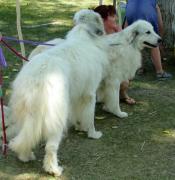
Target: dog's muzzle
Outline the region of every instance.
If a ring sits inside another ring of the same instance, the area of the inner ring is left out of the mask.
[[[154,45],[156,44],[147,43],[149,42],[144,41],[144,44],[149,47],[154,48],[158,46],[158,44]]]
[[[158,40],[158,44],[162,43],[162,39],[160,37]]]
[[[148,42],[144,41],[144,44],[152,48],[153,48],[157,47],[161,42],[162,44],[162,40],[163,39],[159,38],[158,37],[157,44],[152,44]]]

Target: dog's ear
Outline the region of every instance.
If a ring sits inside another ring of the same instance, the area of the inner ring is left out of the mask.
[[[129,33],[127,35],[127,41],[130,43],[132,43],[136,38],[139,34],[138,30],[134,29]]]
[[[95,24],[91,23],[89,23],[88,26],[87,31],[90,36],[100,36],[105,34],[104,29],[102,29]]]
[[[86,18],[86,16],[85,15],[81,15],[79,18],[79,22],[85,22]]]

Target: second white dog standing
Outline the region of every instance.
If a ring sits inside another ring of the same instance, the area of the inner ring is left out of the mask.
[[[110,42],[111,40],[115,42],[114,44],[110,43],[111,45],[108,52],[108,56],[110,64],[109,71],[107,77],[103,81],[98,91],[98,99],[104,103],[104,109],[109,112],[110,112],[119,117],[127,117],[127,113],[123,112],[122,113],[120,109],[119,98],[120,83],[129,79],[133,79],[137,70],[141,65],[141,50],[146,47],[153,48],[157,46],[161,42],[161,38],[155,33],[151,24],[143,20],[139,20],[120,32],[108,35],[105,36],[106,41]]]

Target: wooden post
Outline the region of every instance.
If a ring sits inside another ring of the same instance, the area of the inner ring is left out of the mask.
[[[16,0],[16,13],[17,27],[18,34],[19,40],[23,40],[23,37],[21,27],[21,20],[20,5],[20,0]],[[22,56],[25,57],[25,50],[24,43],[22,42],[20,42],[21,52]]]
[[[103,4],[103,0],[99,0],[99,5],[102,5]]]
[[[122,18],[120,4],[120,0],[117,0],[117,3],[116,0],[115,0],[116,6],[118,17],[118,22],[121,27],[122,25]]]

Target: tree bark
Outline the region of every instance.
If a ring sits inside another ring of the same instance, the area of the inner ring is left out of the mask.
[[[164,27],[164,43],[166,48],[173,48],[173,47],[175,44],[175,0],[158,0],[158,3],[161,11]]]

